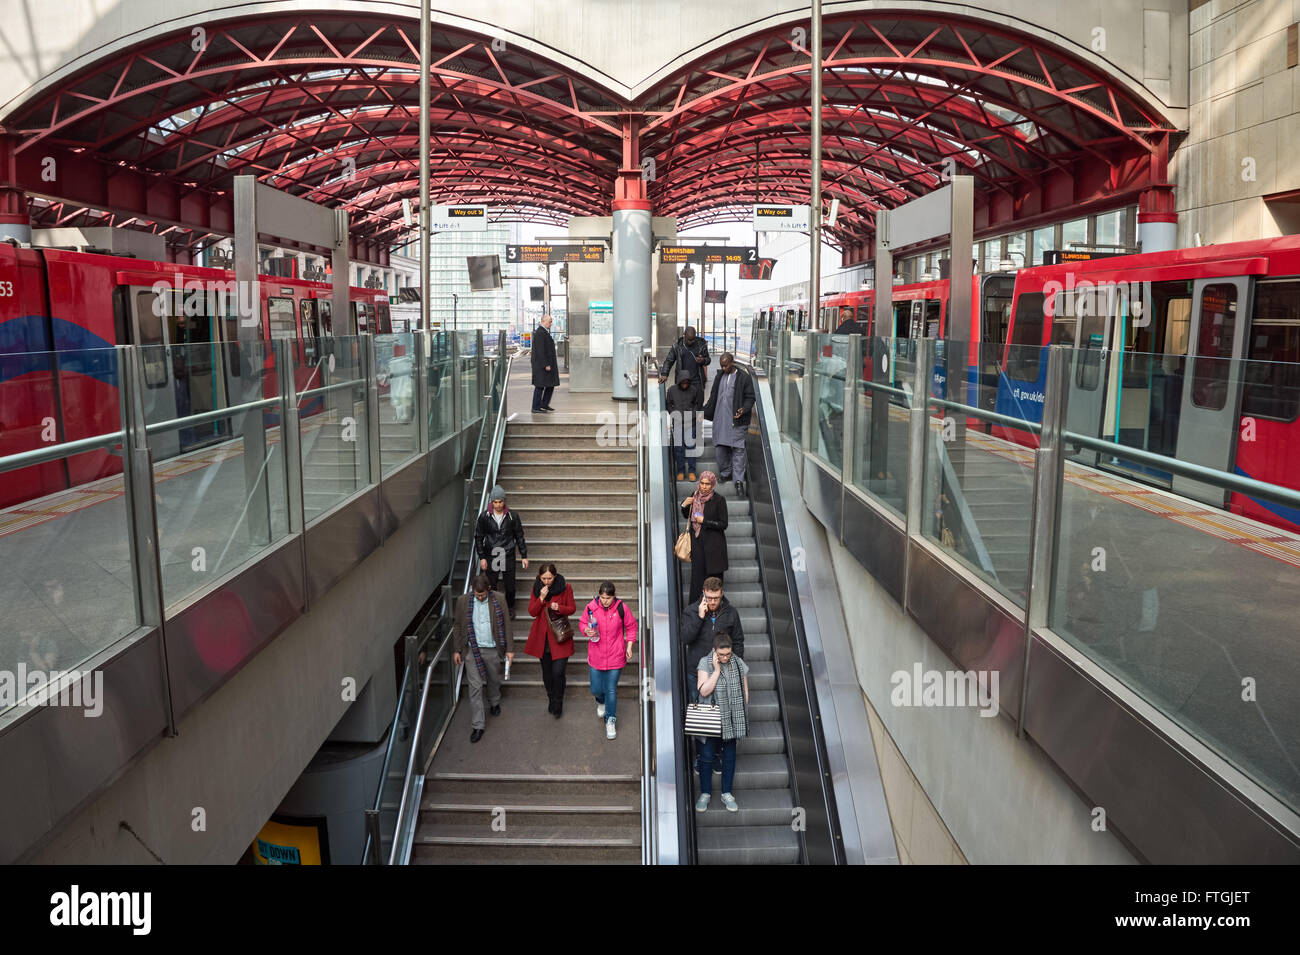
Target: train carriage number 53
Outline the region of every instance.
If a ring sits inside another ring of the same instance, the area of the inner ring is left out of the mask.
[[[0,281],[0,297],[12,297],[14,293],[13,283],[8,281]]]

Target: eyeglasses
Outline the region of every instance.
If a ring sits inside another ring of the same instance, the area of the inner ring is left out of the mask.
[[[724,663],[729,661],[731,657],[731,652],[724,653],[726,654],[720,653],[718,655],[718,661]]]

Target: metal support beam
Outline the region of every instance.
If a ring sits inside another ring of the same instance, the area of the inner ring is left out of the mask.
[[[810,132],[811,192],[809,210],[810,258],[809,313],[809,328],[817,329],[820,312],[820,272],[822,187],[821,166],[822,140],[822,9],[821,0],[812,0],[811,47],[811,111]]]
[[[1060,515],[1058,509],[1061,501],[1065,456],[1065,445],[1062,434],[1066,426],[1070,375],[1070,355],[1064,346],[1054,345],[1049,348],[1041,434],[1035,460],[1028,574],[1028,595],[1025,614],[1023,675],[1017,727],[1017,736],[1023,738],[1028,697],[1030,652],[1034,630],[1047,627]]]
[[[430,123],[431,88],[430,72],[431,62],[431,0],[421,0],[419,108],[419,135],[420,145],[419,168],[419,225],[420,325],[424,334],[429,334],[431,318],[430,213]]]

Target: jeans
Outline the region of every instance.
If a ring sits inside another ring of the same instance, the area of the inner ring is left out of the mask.
[[[531,411],[537,412],[542,408],[549,406],[554,390],[554,386],[543,388],[535,385]]]
[[[605,705],[605,719],[616,719],[617,701],[616,695],[618,681],[623,668],[608,670],[599,670],[589,666],[591,691],[597,703]]]
[[[698,449],[695,443],[693,413],[681,415],[680,423],[674,421],[671,427],[673,443],[674,467],[675,473],[685,473],[697,471],[696,462],[698,458]]]
[[[723,740],[713,737],[704,737],[700,747],[700,785],[702,794],[712,794],[712,775],[715,756],[719,749],[722,763],[721,772],[721,792],[731,793],[734,780],[737,745],[737,739]]]

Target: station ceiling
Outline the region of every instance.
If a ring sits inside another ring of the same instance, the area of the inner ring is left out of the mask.
[[[104,59],[12,113],[5,123],[36,226],[110,224],[165,233],[176,248],[190,250],[226,232],[233,176],[250,173],[273,187],[349,212],[354,236],[383,249],[403,239],[402,199],[418,202],[418,22],[304,14],[239,20],[206,31],[175,33]],[[561,223],[570,216],[608,215],[629,128],[637,129],[640,157],[654,159],[654,177],[645,187],[657,214],[678,217],[680,227],[749,218],[752,202],[804,203],[809,200],[810,75],[806,22],[761,32],[686,64],[633,102],[539,56],[485,37],[435,28],[433,38],[431,159],[434,203],[487,203],[501,219]],[[860,14],[825,19],[823,49],[823,191],[841,200],[839,219],[826,238],[843,248],[864,248],[874,233],[874,213],[934,190],[948,173],[971,174],[988,216],[1024,218],[1101,195],[1145,188],[1174,128],[1118,80],[1043,42],[974,20]],[[93,189],[80,180],[61,188],[39,178],[40,161],[51,154],[67,158],[100,180]]]

